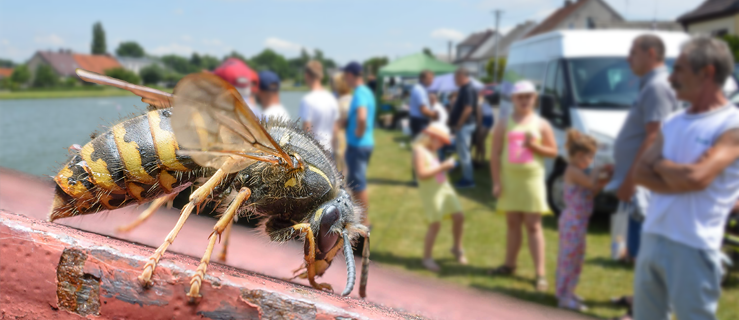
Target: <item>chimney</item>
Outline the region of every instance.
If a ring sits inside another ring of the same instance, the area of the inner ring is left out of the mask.
[[[572,3],[572,1],[570,0],[565,0],[564,2],[564,6],[562,7],[567,7],[571,5]]]

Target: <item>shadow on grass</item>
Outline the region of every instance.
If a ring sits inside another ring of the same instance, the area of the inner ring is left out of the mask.
[[[634,270],[634,266],[630,264],[626,263],[622,261],[616,261],[606,257],[596,257],[594,258],[586,259],[585,263],[599,266],[608,269]]]
[[[397,180],[381,178],[368,178],[367,181],[368,184],[384,185],[395,186],[402,186],[415,187],[413,183],[410,181]]]

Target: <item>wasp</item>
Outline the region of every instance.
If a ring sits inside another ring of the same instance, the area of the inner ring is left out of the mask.
[[[215,75],[206,72],[188,75],[178,82],[171,94],[78,69],[77,76],[86,81],[126,89],[140,96],[149,106],[148,113],[119,123],[81,147],[72,148],[69,160],[54,178],[56,185],[49,221],[137,204],[153,202],[137,220],[138,224],[188,186],[195,187],[176,224],[162,244],[149,258],[139,279],[144,287],[152,286],[151,277],[158,263],[192,212],[208,202],[216,201],[221,215],[208,239],[206,250],[191,281],[188,296],[192,299],[200,297],[200,289],[217,239],[230,228],[235,218],[254,215],[263,218],[259,226],[273,241],[282,242],[298,238],[304,240],[304,261],[296,277],[307,278],[312,287],[321,290],[333,290],[329,284],[316,282],[315,278],[323,275],[342,248],[347,267],[347,283],[342,295],[346,296],[354,289],[355,267],[351,245],[361,234],[364,238],[359,295],[365,298],[369,261],[369,229],[360,223],[358,204],[352,200],[328,151],[308,133],[299,128],[297,124],[279,119],[258,119],[235,88]]]

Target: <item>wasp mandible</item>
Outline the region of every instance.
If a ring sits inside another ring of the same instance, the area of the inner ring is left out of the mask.
[[[152,286],[151,277],[159,260],[173,241],[193,210],[211,201],[216,201],[221,215],[210,236],[205,253],[191,281],[188,297],[197,298],[216,241],[238,216],[256,215],[263,217],[260,227],[273,241],[282,242],[304,236],[304,264],[297,272],[304,271],[296,277],[306,278],[315,289],[332,290],[329,284],[316,282],[315,278],[324,274],[339,251],[343,249],[347,266],[347,283],[342,295],[348,295],[354,288],[355,268],[351,244],[360,234],[365,237],[360,284],[360,296],[365,298],[369,261],[369,229],[360,223],[358,206],[350,197],[329,152],[309,134],[300,129],[297,124],[279,119],[259,120],[233,86],[216,76],[206,72],[188,75],[178,82],[171,94],[78,69],[77,74],[85,81],[126,89],[140,96],[150,109],[147,113],[115,125],[80,148],[71,149],[72,157],[55,177],[56,187],[49,220],[116,209],[131,204],[154,201],[137,221],[142,221],[178,193],[191,185],[195,187],[176,224],[162,244],[148,260],[139,279],[144,286]]]

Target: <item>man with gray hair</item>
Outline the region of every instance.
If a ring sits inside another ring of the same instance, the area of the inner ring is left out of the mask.
[[[632,178],[638,184],[652,190],[652,195],[643,227],[641,251],[637,259],[635,279],[634,319],[669,319],[671,308],[679,319],[714,319],[720,294],[721,263],[719,252],[728,215],[739,195],[739,111],[723,95],[722,86],[733,71],[733,57],[726,44],[720,40],[707,37],[695,37],[684,45],[669,79],[679,99],[691,103],[690,108],[675,113],[665,120],[654,143],[637,162]]]

